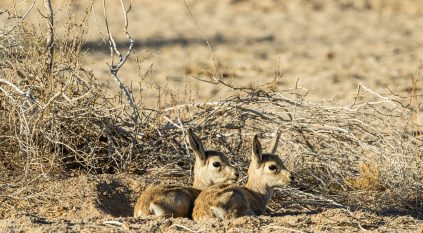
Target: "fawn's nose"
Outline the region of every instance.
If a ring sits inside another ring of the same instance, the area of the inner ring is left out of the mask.
[[[291,174],[289,177],[291,181],[294,181],[295,178],[294,175]]]
[[[239,178],[239,172],[237,171],[236,170],[234,174],[236,178]]]

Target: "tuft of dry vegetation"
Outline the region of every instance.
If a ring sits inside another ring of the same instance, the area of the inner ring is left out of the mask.
[[[161,109],[146,109],[141,100],[136,102],[129,87],[120,86],[122,92],[115,95],[85,67],[82,47],[85,41],[86,27],[86,17],[81,21],[77,21],[70,10],[68,20],[61,28],[67,35],[64,40],[54,36],[54,52],[51,58],[51,44],[46,43],[47,34],[25,20],[20,21],[12,31],[0,35],[0,207],[3,211],[14,207],[18,200],[46,201],[31,188],[36,184],[73,171],[94,174],[134,173],[142,174],[153,169],[176,171],[185,176],[189,173],[191,161],[184,137],[187,127],[193,128],[209,142],[208,148],[221,148],[244,171],[250,158],[251,136],[258,133],[272,141],[274,129],[279,129],[282,133],[279,152],[288,167],[298,179],[293,188],[279,191],[271,206],[275,213],[283,213],[286,208],[323,208],[330,206],[350,211],[356,209],[367,210],[382,214],[399,213],[423,219],[423,136],[418,125],[410,125],[410,120],[417,110],[408,104],[412,98],[395,95],[383,96],[363,84],[358,85],[356,96],[350,105],[339,106],[329,101],[315,101],[307,99],[308,89],[298,86],[283,90],[277,88],[278,74],[273,82],[250,87],[234,86],[222,76],[218,66],[209,76],[214,80],[210,84],[231,89],[229,98],[218,101],[188,103]],[[120,55],[110,34],[109,39],[112,55]],[[118,80],[116,67],[111,64],[111,76]],[[18,17],[9,12],[11,17]]]

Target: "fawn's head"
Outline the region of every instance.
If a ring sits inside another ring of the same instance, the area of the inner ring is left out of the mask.
[[[239,176],[237,169],[232,166],[229,162],[227,158],[222,152],[210,150],[205,150],[202,142],[200,138],[189,128],[187,138],[193,151],[195,156],[194,175],[194,187],[201,190],[211,185],[216,184],[228,183],[228,184],[236,182]]]
[[[281,187],[290,184],[294,178],[290,171],[286,169],[282,161],[277,154],[275,154],[279,138],[279,133],[272,147],[271,153],[262,153],[262,148],[259,140],[257,135],[255,135],[253,140],[252,159],[248,171],[248,177],[250,185],[258,186],[256,188],[264,188],[264,189]]]

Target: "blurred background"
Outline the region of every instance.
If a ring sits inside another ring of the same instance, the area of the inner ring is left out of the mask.
[[[165,107],[172,104],[195,100],[199,101],[224,98],[227,91],[222,86],[206,84],[195,78],[211,81],[215,70],[213,59],[199,29],[199,27],[211,44],[219,73],[229,82],[239,86],[248,87],[266,84],[278,77],[277,81],[262,87],[285,89],[296,85],[310,89],[308,97],[316,99],[328,98],[341,103],[350,103],[355,95],[358,83],[363,83],[382,94],[394,93],[404,96],[410,96],[413,80],[418,76],[423,55],[423,2],[410,0],[264,0],[260,1],[246,0],[216,0],[211,1],[197,0],[159,0],[155,1],[137,0],[132,2],[132,7],[129,13],[129,32],[135,40],[134,54],[120,72],[120,76],[127,86],[131,86],[136,96],[152,107]],[[97,77],[106,82],[112,81],[106,64],[110,62],[109,51],[101,36],[106,37],[102,1],[52,1],[59,27],[61,17],[67,17],[63,6],[70,4],[75,11],[75,17],[80,20],[86,16],[88,25],[86,43],[84,47],[84,59]],[[111,30],[121,49],[128,45],[123,30],[124,23],[119,1],[107,0],[106,4]],[[15,1],[15,10],[23,14],[33,1]],[[27,18],[36,17],[45,10],[39,0]],[[0,1],[1,9],[10,9],[14,1]],[[3,13],[0,17],[0,26],[5,27],[9,22]],[[172,99],[158,98],[163,91],[170,94]],[[40,30],[46,30],[45,22],[40,22]],[[112,82],[110,87],[117,91],[117,86]],[[417,85],[417,92],[421,92],[422,85]],[[59,37],[67,34],[58,32]],[[126,7],[131,2],[125,1]]]

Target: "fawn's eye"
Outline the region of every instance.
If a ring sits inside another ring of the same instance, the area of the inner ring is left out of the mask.
[[[270,165],[268,168],[270,169],[268,170],[275,171],[277,170],[277,166],[275,165]]]
[[[218,162],[213,162],[213,164],[212,165],[217,168],[221,166],[222,165]]]

